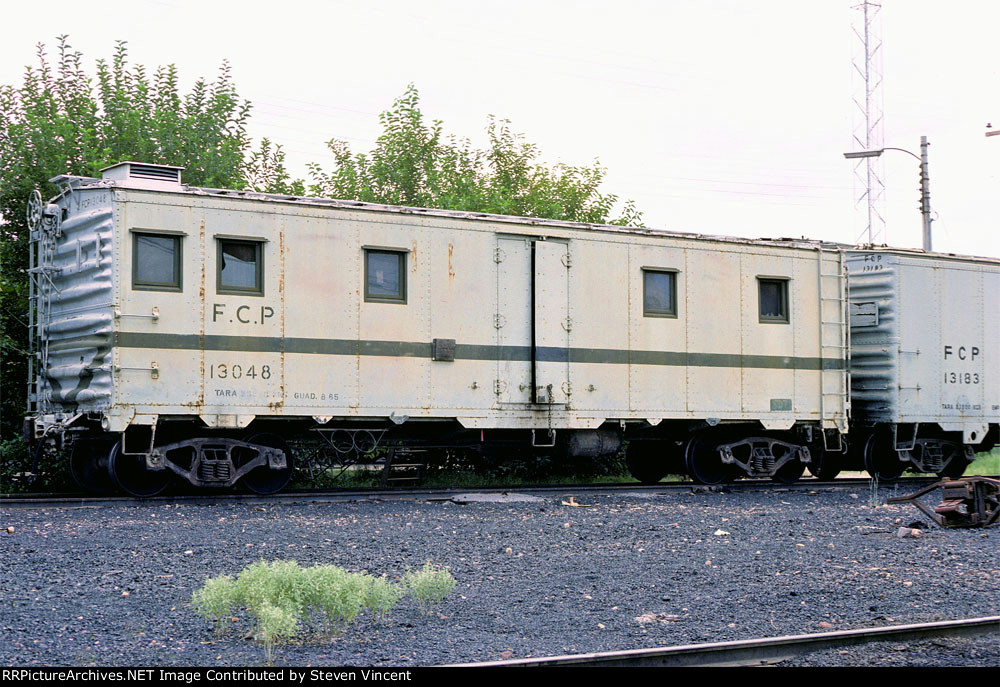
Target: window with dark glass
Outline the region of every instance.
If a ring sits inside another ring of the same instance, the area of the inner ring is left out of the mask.
[[[139,290],[151,290],[180,291],[182,287],[181,272],[181,236],[135,232],[133,236],[133,288]]]
[[[365,249],[365,301],[377,302],[406,303],[406,271],[405,267],[406,253],[398,251]]]
[[[217,289],[218,293],[245,295],[263,295],[263,242],[257,241],[218,239],[218,274]]]
[[[759,318],[762,323],[789,323],[788,295],[788,279],[758,278],[759,290]]]
[[[677,275],[675,271],[643,269],[643,314],[647,317],[677,317],[677,296],[676,291]]]

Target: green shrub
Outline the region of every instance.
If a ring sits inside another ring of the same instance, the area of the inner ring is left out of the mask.
[[[297,618],[302,616],[308,604],[309,592],[305,573],[295,560],[287,561],[260,562],[252,564],[240,572],[236,580],[236,598],[238,604],[247,608],[258,618],[265,603],[281,608]]]
[[[277,643],[295,636],[307,625],[327,636],[344,630],[366,609],[381,620],[389,613],[404,593],[403,587],[388,580],[385,576],[377,577],[364,573],[353,573],[334,565],[318,565],[303,569],[295,560],[285,561],[259,562],[249,565],[234,578],[226,575],[208,579],[192,596],[192,608],[201,616],[214,621],[219,634],[223,633],[234,610],[246,608],[258,623],[254,636],[264,644],[268,662],[272,659],[273,648]],[[455,584],[448,571],[438,571],[428,565],[417,576],[413,593],[423,608],[444,598]],[[447,576],[447,581],[440,578],[442,573]]]
[[[390,581],[385,576],[379,577],[368,576],[366,585],[364,603],[365,607],[380,619],[384,619],[405,592],[401,586]]]
[[[220,635],[224,634],[235,606],[237,598],[235,580],[230,576],[225,575],[208,579],[200,590],[195,591],[192,597],[192,604],[196,612],[201,616],[216,621],[216,633]]]
[[[74,484],[69,471],[69,451],[50,446],[36,454],[24,441],[20,436],[0,441],[0,489],[3,493],[53,491],[74,489]]]
[[[332,634],[342,630],[357,618],[364,605],[368,575],[349,572],[337,566],[329,565],[319,565],[303,571],[307,588],[307,605],[316,610],[321,617],[325,634]]]
[[[273,657],[273,647],[278,640],[292,638],[297,633],[299,625],[299,619],[292,611],[272,604],[265,600],[257,612],[258,622],[258,637],[264,643],[267,662],[271,664]]]
[[[420,570],[407,572],[402,579],[402,584],[417,602],[422,614],[429,614],[433,606],[446,598],[455,587],[456,581],[448,570],[431,564],[427,562]]]

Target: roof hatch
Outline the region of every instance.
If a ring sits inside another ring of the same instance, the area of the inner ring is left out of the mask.
[[[154,190],[179,190],[181,186],[181,175],[182,167],[126,161],[101,170],[103,179],[116,181],[121,185],[136,188],[142,188]]]

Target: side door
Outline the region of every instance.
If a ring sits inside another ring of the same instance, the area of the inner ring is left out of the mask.
[[[497,269],[497,312],[495,318],[497,354],[497,378],[494,385],[498,404],[530,404],[533,398],[532,387],[532,279],[531,275],[532,253],[532,240],[528,237],[499,235],[497,239],[495,258]]]
[[[569,339],[570,327],[568,295],[569,254],[567,241],[534,241],[533,262],[533,334],[534,402],[538,404],[566,404],[569,399]]]
[[[563,404],[568,402],[569,382],[569,332],[570,328],[568,298],[569,255],[567,242],[520,236],[498,236],[495,258],[497,266],[497,313],[495,318],[498,368],[495,388],[498,404]]]

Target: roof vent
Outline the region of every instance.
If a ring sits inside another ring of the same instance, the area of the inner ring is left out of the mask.
[[[154,190],[179,190],[181,186],[181,175],[182,167],[135,162],[128,161],[111,166],[101,170],[103,179],[116,181],[121,186]]]

